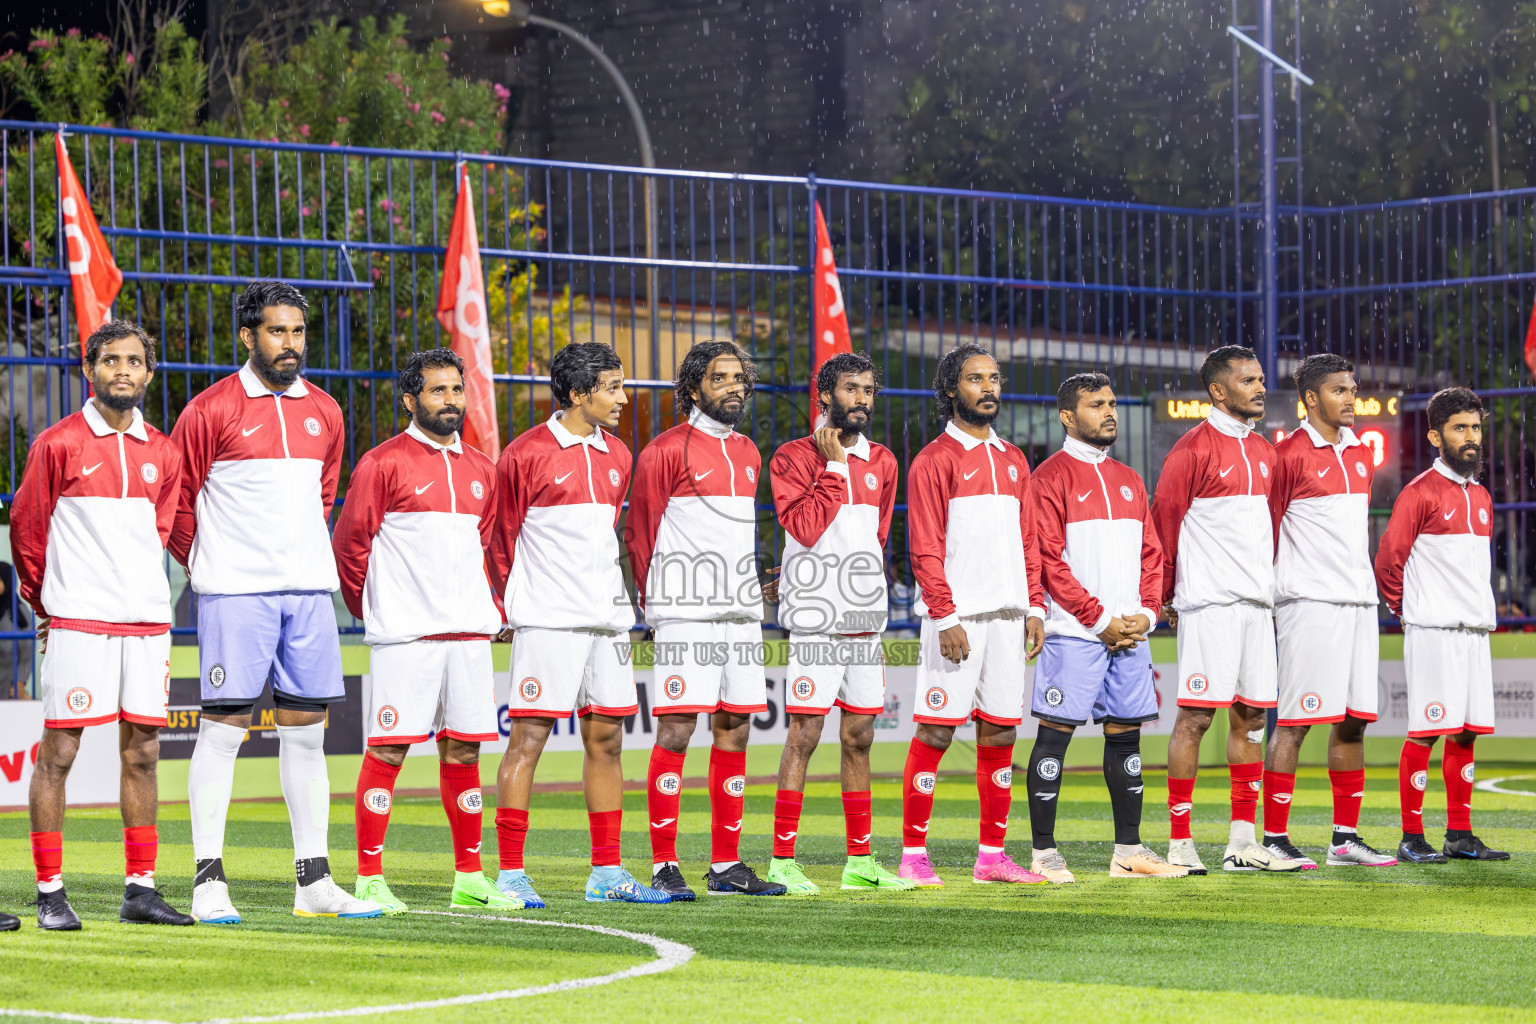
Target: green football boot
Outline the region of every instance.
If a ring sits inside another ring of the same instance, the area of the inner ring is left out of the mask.
[[[885,869],[873,855],[849,856],[841,877],[841,888],[845,890],[875,890],[888,891],[909,890],[915,888],[914,882],[901,878]]]
[[[500,892],[481,872],[456,872],[450,903],[451,906],[491,909],[522,909],[526,906],[522,899]]]
[[[383,910],[384,916],[393,916],[407,913],[407,906],[392,893],[382,874],[378,875],[358,876],[355,881],[354,894],[357,899],[377,903]]]
[[[766,879],[769,883],[785,885],[787,895],[817,895],[820,891],[819,886],[807,878],[795,860],[788,858],[772,858],[770,862]]]

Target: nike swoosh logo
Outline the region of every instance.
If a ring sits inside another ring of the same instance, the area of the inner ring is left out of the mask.
[[[427,484],[415,489],[415,495],[421,495],[426,490],[432,486],[435,481],[432,481]]]
[[[1318,477],[1321,478],[1325,477],[1332,467],[1330,467],[1318,471]]]
[[[1453,510],[1444,514],[1444,520],[1448,520],[1452,518],[1455,514],[1455,510]]]
[[[469,898],[482,905],[488,905],[488,897],[476,896],[472,894],[466,894]]]
[[[248,437],[262,428],[265,424],[263,423],[247,430],[242,430],[242,437]]]
[[[652,821],[650,824],[652,828],[663,828],[677,820],[675,819],[664,819],[659,822]]]
[[[922,825],[914,825],[913,830],[925,833],[927,832],[929,827],[926,823]]]
[[[979,472],[979,469],[975,469],[963,475],[963,479],[968,481],[970,479]]]
[[[735,825],[723,825],[722,827],[730,831],[739,831],[742,827],[742,823],[738,821]]]
[[[1228,467],[1228,468],[1220,472],[1219,475],[1221,478],[1225,478],[1235,467]]]
[[[695,473],[693,478],[695,482],[700,481],[712,473],[713,469],[700,473]]]
[[[91,467],[82,470],[82,475],[87,476],[91,475],[94,471],[104,464],[103,462],[99,462]]]
[[[781,841],[788,841],[795,838],[798,833],[793,831],[786,834],[778,834],[777,839]]]
[[[1093,492],[1089,491],[1077,496],[1077,500],[1081,503]]]
[[[558,485],[562,483],[572,475],[575,471],[571,471],[564,475],[556,477],[554,479],[554,484]]]

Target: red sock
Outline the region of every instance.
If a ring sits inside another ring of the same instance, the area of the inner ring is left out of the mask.
[[[31,832],[30,837],[37,882],[40,885],[62,881],[62,833],[58,831],[52,832]]]
[[[658,744],[653,746],[648,769],[648,806],[651,844],[654,863],[676,862],[677,821],[680,807],[681,777],[686,754],[669,751]]]
[[[1264,770],[1262,774],[1262,784],[1264,803],[1264,834],[1277,836],[1288,834],[1288,819],[1292,803],[1296,777],[1295,773],[1285,773],[1276,771]]]
[[[929,745],[914,737],[910,743],[908,756],[904,768],[903,805],[903,844],[908,847],[925,847],[934,801],[937,768],[944,754],[943,750]]]
[[[124,827],[123,832],[127,881],[150,888],[154,887],[154,874],[158,848],[158,834],[156,826]]]
[[[1364,770],[1338,771],[1330,769],[1329,774],[1333,800],[1333,826],[1337,829],[1352,831],[1357,829],[1361,804],[1363,798]]]
[[[772,849],[772,857],[793,859],[795,855],[795,845],[803,804],[803,793],[790,790],[778,789],[775,804],[774,835]]]
[[[516,870],[524,868],[524,851],[529,825],[529,811],[506,807],[497,807],[495,819],[498,839],[499,865],[500,870]]]
[[[846,851],[848,856],[866,856],[870,854],[870,840],[872,832],[872,794],[868,791],[860,792],[843,792],[842,798],[845,820]]]
[[[451,764],[440,761],[440,796],[449,821],[456,871],[464,873],[480,873],[482,869],[481,856],[483,815],[480,773],[478,764]]]
[[[591,866],[617,866],[621,864],[621,829],[622,809],[588,813],[591,839]]]
[[[1443,756],[1442,769],[1447,795],[1447,829],[1471,831],[1470,806],[1475,775],[1474,748],[1471,744],[1464,745],[1447,737]]]
[[[387,764],[370,753],[365,754],[355,790],[354,817],[358,866],[357,875],[376,875],[382,873],[382,854],[392,806],[393,791],[400,767]]]
[[[732,752],[711,746],[708,775],[711,812],[712,862],[719,863],[739,861],[739,844],[743,818],[745,779],[746,751]]]
[[[1258,800],[1262,783],[1262,762],[1229,765],[1231,792],[1231,820],[1252,823],[1256,820]]]
[[[1192,796],[1196,778],[1177,778],[1170,775],[1167,779],[1170,828],[1170,839],[1177,840],[1191,838]]]
[[[1409,739],[1404,742],[1400,756],[1399,771],[1400,804],[1403,830],[1405,834],[1423,834],[1422,808],[1427,780],[1427,770],[1432,749]]]
[[[1011,801],[1012,764],[1013,744],[1002,746],[977,745],[976,783],[979,800],[979,841],[981,845],[999,847],[1005,844]]]

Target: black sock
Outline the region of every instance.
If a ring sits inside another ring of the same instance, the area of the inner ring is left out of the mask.
[[[196,871],[194,881],[194,887],[208,881],[227,881],[222,864],[222,858],[196,860]]]
[[[1033,847],[1039,851],[1056,847],[1054,832],[1065,753],[1072,734],[1040,725],[1031,751],[1027,775],[1028,802],[1031,820]]]
[[[322,879],[330,875],[327,856],[295,860],[296,877],[299,886],[306,886]]]
[[[1466,838],[1472,834],[1470,830],[1465,830],[1451,829],[1447,828],[1445,831],[1445,837],[1447,841],[1455,841]]]
[[[1415,833],[1404,831],[1402,835],[1402,842],[1409,843],[1416,841],[1424,841],[1425,838],[1423,832]]]
[[[1115,829],[1115,842],[1120,845],[1132,846],[1140,844],[1139,830],[1143,801],[1143,781],[1141,775],[1140,728],[1128,732],[1105,735],[1103,773],[1110,797]]]
[[[125,898],[131,898],[141,894],[154,892],[154,888],[135,883],[127,883],[125,887]]]

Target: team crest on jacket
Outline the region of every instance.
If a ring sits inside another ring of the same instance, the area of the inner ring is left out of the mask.
[[[745,476],[749,482],[755,482],[755,470],[751,466],[745,467]]]
[[[723,791],[728,797],[739,798],[743,796],[745,791],[746,781],[744,775],[734,775],[725,779],[722,784]]]
[[[1053,781],[1059,777],[1061,770],[1061,764],[1059,759],[1051,757],[1041,759],[1035,768],[1039,777],[1047,781]]]
[[[210,669],[208,675],[208,681],[211,686],[216,689],[220,688],[224,684],[226,676],[225,670],[222,664],[215,664]]]
[[[481,481],[476,480],[471,483],[471,494],[478,500],[483,499],[485,491]]]
[[[681,786],[680,776],[674,772],[667,772],[658,776],[655,782],[655,787],[658,792],[664,795],[671,796],[676,795],[680,792]]]
[[[456,802],[460,809],[467,813],[474,814],[482,813],[483,807],[483,798],[480,788],[466,790],[458,795]]]
[[[377,713],[377,721],[380,729],[387,732],[393,730],[398,724],[398,712],[393,706],[383,705]]]
[[[518,689],[520,697],[526,702],[531,703],[539,698],[542,688],[540,683],[535,677],[526,677],[519,685]]]
[[[154,484],[158,478],[158,469],[153,463],[146,463],[141,466],[141,477],[146,484]]]
[[[1209,681],[1203,674],[1197,673],[1193,673],[1186,680],[1185,687],[1193,696],[1199,696],[1205,693],[1209,688]]]
[[[810,700],[815,694],[815,682],[807,676],[796,677],[791,686],[792,694],[801,701]]]
[[[612,486],[617,487],[620,485],[621,479],[618,469],[610,467],[608,474],[609,479]]]
[[[1010,465],[1008,468],[1008,475],[1011,481],[1016,483],[1019,478],[1018,468],[1014,465]]]
[[[1261,476],[1267,479],[1269,475],[1269,471],[1266,463],[1261,461],[1259,465]]]
[[[1303,694],[1300,700],[1300,706],[1303,711],[1309,714],[1314,714],[1322,708],[1322,701],[1319,694],[1312,692],[1308,692]]]
[[[871,491],[877,491],[879,486],[879,482],[875,474],[871,472],[866,472],[864,479],[867,489]]]
[[[1358,477],[1364,478],[1367,474],[1367,470],[1365,464],[1362,462],[1357,462],[1355,466]]]
[[[998,769],[992,773],[991,778],[992,783],[997,787],[1003,789],[1011,788],[1012,780],[1012,767],[1010,766]]]
[[[1134,491],[1127,485],[1122,485],[1120,488],[1120,493],[1123,499],[1127,502],[1134,502]]]
[[[1426,705],[1424,712],[1424,716],[1427,721],[1431,723],[1438,723],[1444,720],[1447,713],[1444,705],[1437,701],[1433,701]]]
[[[1483,525],[1487,525],[1489,520],[1488,512],[1486,508],[1480,508],[1478,511],[1479,522]]]
[[[936,775],[932,772],[919,772],[914,775],[912,782],[914,790],[925,795],[930,795],[935,791],[936,783]]]
[[[88,689],[81,687],[75,687],[68,691],[65,697],[65,703],[71,712],[78,715],[83,714],[90,709],[93,702],[92,696]]]
[[[934,687],[928,690],[924,697],[924,702],[928,709],[934,711],[942,710],[947,704],[947,694],[942,688]]]
[[[370,788],[363,794],[363,803],[366,809],[373,813],[382,815],[389,813],[392,802],[392,796],[389,790],[384,788]]]
[[[304,422],[304,427],[307,433],[313,436],[319,436],[321,429],[319,421],[314,417],[307,417]]]
[[[663,692],[668,699],[675,701],[679,699],[684,695],[686,688],[685,683],[681,676],[673,675],[666,678],[663,684]]]

